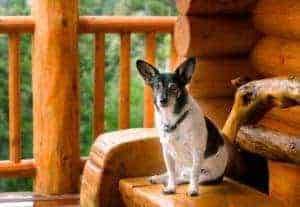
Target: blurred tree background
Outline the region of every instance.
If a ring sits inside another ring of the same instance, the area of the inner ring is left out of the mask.
[[[80,0],[80,15],[108,15],[169,16],[177,15],[174,0]],[[92,120],[93,88],[93,67],[94,63],[93,59],[94,41],[93,35],[81,35],[79,43],[80,57],[81,110],[81,126],[80,130],[81,140],[81,154],[85,157],[88,153],[93,139],[92,134]],[[106,49],[105,70],[105,131],[117,130],[118,110],[118,94],[119,46],[119,36],[115,34],[107,34],[105,42]],[[31,81],[31,35],[22,35],[21,48],[21,71],[22,121],[22,152],[23,158],[32,158],[32,104]],[[130,127],[141,127],[143,118],[143,83],[136,73],[135,65],[135,61],[140,58],[144,58],[144,34],[132,34],[131,55],[131,114]],[[0,38],[0,160],[4,160],[8,159],[8,100],[7,41],[7,35],[1,35]],[[17,15],[30,15],[31,0],[0,0],[0,16]],[[161,68],[167,68],[170,50],[170,35],[158,34],[157,39],[156,64]],[[13,191],[32,191],[32,179],[26,178],[18,179],[0,179],[0,192]]]

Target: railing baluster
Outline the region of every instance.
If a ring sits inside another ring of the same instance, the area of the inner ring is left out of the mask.
[[[149,86],[145,86],[144,89],[144,127],[146,128],[153,127],[154,108],[153,107],[153,99],[152,90]],[[147,33],[146,36],[145,43],[146,41],[145,53],[145,57],[146,61],[152,64],[155,64],[155,60],[156,40],[156,33],[154,32],[150,32],[152,33]]]
[[[129,124],[130,118],[130,46],[131,42],[130,37],[130,33],[121,33],[121,38],[120,59],[120,67],[119,86],[119,90],[120,88],[119,95],[119,127],[120,129],[124,129],[129,128],[130,122]]]
[[[9,156],[10,160],[14,163],[19,163],[21,158],[21,140],[20,117],[20,112],[21,114],[20,105],[20,38],[19,34],[15,33],[11,33],[9,36],[8,52],[9,56],[8,64],[9,66]]]
[[[100,32],[95,34],[95,61],[94,82],[94,104],[93,125],[94,129],[93,127],[94,138],[95,138],[100,134],[104,132],[104,118],[105,96],[105,44],[105,33]]]
[[[178,56],[175,46],[174,38],[174,34],[171,33],[171,40],[170,45],[171,43],[170,47],[171,51],[170,52],[170,68],[173,70],[175,70],[178,63],[178,58],[179,60]]]

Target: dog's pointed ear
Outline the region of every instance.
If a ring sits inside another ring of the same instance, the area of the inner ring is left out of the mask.
[[[152,81],[155,76],[159,74],[159,72],[155,67],[148,63],[142,60],[137,60],[136,65],[138,70],[140,74],[143,78],[145,80],[146,84],[151,85]]]
[[[186,60],[179,66],[177,68],[175,71],[176,74],[181,83],[185,85],[189,83],[192,77],[194,70],[195,70],[196,60],[195,58],[189,58]]]

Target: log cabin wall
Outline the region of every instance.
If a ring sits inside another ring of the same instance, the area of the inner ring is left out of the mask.
[[[177,7],[180,14],[175,27],[175,46],[180,56],[188,57],[193,56],[197,57],[197,69],[190,86],[190,91],[202,107],[206,115],[216,122],[221,129],[227,117],[232,105],[235,90],[231,85],[230,80],[240,76],[246,75],[253,79],[281,76],[300,76],[300,0],[294,0],[210,0],[176,0]],[[299,167],[295,165],[284,164],[270,160],[269,165],[269,188],[270,195],[286,202],[288,206],[296,206],[300,204],[299,187]],[[275,109],[267,113],[259,123],[263,127],[296,137],[300,136],[300,107],[294,107],[285,109]],[[265,168],[259,165],[248,168],[247,176],[256,175],[255,179],[264,174],[268,174]],[[246,153],[243,157],[247,162],[255,159],[254,155]],[[279,174],[287,179],[288,184],[283,179],[279,179]]]

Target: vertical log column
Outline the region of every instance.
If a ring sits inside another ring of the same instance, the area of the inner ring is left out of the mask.
[[[34,124],[33,128],[34,136],[34,156],[37,168],[34,186],[35,192],[39,194],[54,194],[77,193],[79,189],[79,162],[80,158],[79,149],[79,90],[78,49],[77,45],[78,41],[78,0],[33,0],[33,14],[35,18],[35,26],[33,56],[33,106]]]

